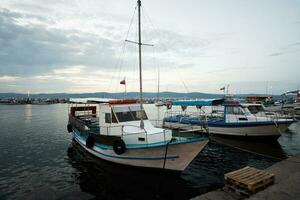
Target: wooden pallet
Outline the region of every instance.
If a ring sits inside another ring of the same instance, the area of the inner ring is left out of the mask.
[[[261,170],[251,167],[247,166],[247,167],[231,172],[225,174],[224,177],[227,182],[239,188],[245,189],[253,193],[255,193],[258,189],[263,188],[270,184],[274,183],[274,174],[269,173],[265,171]]]

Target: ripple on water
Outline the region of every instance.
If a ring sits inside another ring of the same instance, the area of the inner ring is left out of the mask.
[[[224,185],[223,174],[229,171],[237,169],[247,165],[263,168],[267,167],[275,162],[274,160],[241,151],[225,145],[214,142],[210,142],[185,171],[181,175],[167,174],[160,172],[117,166],[95,159],[76,147],[70,146],[71,142],[70,135],[66,132],[67,116],[67,105],[57,105],[47,106],[8,106],[0,105],[0,112],[8,114],[4,117],[0,115],[1,138],[0,143],[0,199],[13,199],[20,198],[40,187],[48,186],[58,191],[84,191],[97,196],[100,199],[186,199]],[[300,152],[300,139],[299,134],[300,124],[296,123],[291,126],[289,131],[279,138],[280,150],[290,156]],[[152,113],[157,109],[151,109],[150,105],[145,105]]]

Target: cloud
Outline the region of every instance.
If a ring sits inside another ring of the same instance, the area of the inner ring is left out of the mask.
[[[79,74],[83,71],[81,70],[87,67],[84,66],[75,66],[71,67],[62,69],[55,69],[52,71],[56,74],[64,74],[68,75]]]
[[[11,81],[14,81],[18,79],[20,77],[14,76],[0,76],[0,81],[9,81],[7,82]]]
[[[28,1],[8,0],[3,0],[0,10],[0,75],[1,79],[0,92],[6,92],[8,87],[21,91],[33,90],[37,92],[100,91],[112,90],[114,83],[118,88],[120,79],[126,76],[128,83],[132,82],[133,87],[137,87],[138,66],[137,45],[125,43],[124,53],[122,47],[130,19],[136,1],[92,1],[88,2],[67,0],[63,1],[48,2],[41,0]],[[169,90],[180,90],[181,86],[169,84],[178,82],[178,76],[187,82],[187,87],[192,86],[195,91],[204,90],[217,86],[217,91],[220,83],[247,78],[250,72],[242,73],[240,69],[259,67],[263,70],[278,68],[277,72],[270,72],[270,77],[275,77],[283,71],[290,70],[285,79],[298,79],[294,77],[298,69],[299,57],[295,52],[299,51],[298,28],[294,25],[278,26],[263,20],[266,15],[252,17],[254,13],[231,13],[232,9],[231,4],[228,14],[226,7],[219,6],[222,12],[216,12],[211,19],[211,9],[205,9],[208,13],[196,11],[184,16],[179,1],[173,2],[174,8],[178,7],[178,12],[171,12],[160,14],[162,5],[156,8],[157,3],[150,1],[147,7],[152,8],[150,13],[159,29],[155,30],[147,25],[147,20],[143,18],[143,32],[142,39],[143,43],[152,43],[154,47],[143,46],[143,74],[145,90],[156,90],[153,77],[157,77],[157,69],[159,65],[162,79],[160,83],[170,85]],[[136,41],[137,35],[136,29],[137,25],[135,17],[128,39]],[[259,79],[264,74],[253,69],[251,75],[254,81]],[[281,20],[282,16],[288,17],[284,12],[280,15],[269,12],[267,16]],[[248,19],[250,16],[252,21],[246,27],[236,19]],[[128,90],[137,90],[129,85]],[[282,61],[288,67],[282,68]],[[265,33],[265,28],[271,31]],[[17,78],[2,78],[4,77],[19,77]],[[200,80],[205,82],[201,85]],[[287,44],[281,47],[282,43]]]
[[[95,34],[89,34],[81,32],[77,30],[62,30],[54,28],[50,28],[46,25],[36,24],[33,23],[24,25],[23,23],[18,23],[21,21],[30,21],[34,15],[30,16],[4,9],[3,8],[0,12],[0,46],[5,48],[0,48],[0,74],[10,74],[29,75],[42,73],[46,71],[50,71],[58,66],[82,65],[95,66],[99,68],[104,68],[111,67],[114,61],[115,47],[115,41],[112,41]],[[45,18],[35,18],[35,20],[41,21]]]
[[[289,45],[290,46],[296,46],[300,45],[300,42],[296,42]]]
[[[285,54],[282,52],[275,52],[277,53],[273,53],[268,56],[279,56]]]
[[[291,43],[279,49],[281,50],[280,52],[276,52],[269,55],[270,56],[279,56],[285,54],[292,53],[296,53],[300,51],[300,49],[298,47],[300,46],[300,42],[295,42]]]

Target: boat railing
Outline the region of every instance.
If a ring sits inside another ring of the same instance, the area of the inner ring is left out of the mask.
[[[73,125],[72,126],[76,127],[78,130],[83,131],[87,131],[86,128],[87,127],[88,129],[88,126],[86,126],[86,122],[85,124],[83,120],[73,116],[70,114],[69,115],[69,123]]]
[[[184,116],[191,117],[205,117],[207,114],[199,112],[200,111],[195,112],[191,111],[168,111],[165,116],[181,116],[186,117]]]
[[[271,115],[269,115],[264,112],[264,113],[260,115],[256,114],[251,114],[249,115],[245,114],[244,117],[247,118],[247,122],[250,118],[251,120],[248,122],[264,122],[262,121],[272,122],[276,124],[278,120],[288,120],[292,118],[286,115],[282,115],[279,113],[275,113]],[[229,118],[227,116],[227,121],[228,123],[232,122],[237,123],[244,123],[245,121],[240,119],[242,115],[230,115],[235,117]]]
[[[99,128],[103,131],[100,133],[109,136],[120,136],[123,138],[132,136],[137,135],[144,134],[145,136],[145,140],[147,145],[148,143],[148,137],[147,130],[144,128],[140,128],[140,126],[132,125],[120,125],[116,126],[102,126]],[[132,127],[140,129],[141,131],[133,132],[128,132],[123,129],[127,127]],[[164,128],[163,131],[154,133],[150,133],[152,134],[150,135],[163,134],[164,138],[164,142],[166,142],[166,131]],[[114,133],[118,133],[118,131],[114,131],[116,132],[110,131],[115,128],[119,128],[117,129],[121,130],[121,134],[116,134]],[[103,130],[106,130],[104,133]]]
[[[98,124],[99,129],[98,130],[94,130],[93,124],[90,124],[85,121],[85,119],[81,118],[75,117],[70,114],[69,117],[69,123],[70,123],[79,130],[95,134],[111,136],[119,136],[123,138],[124,137],[131,137],[129,136],[144,134],[145,136],[146,143],[148,144],[148,136],[147,131],[146,129],[136,125],[129,125],[131,124],[126,125],[106,126],[99,126]],[[125,130],[123,130],[127,127],[131,127],[136,128],[139,130],[137,131],[129,132]],[[164,129],[163,131],[150,134],[153,135],[158,134],[162,134],[163,132],[164,137],[164,141],[166,141],[166,133]]]

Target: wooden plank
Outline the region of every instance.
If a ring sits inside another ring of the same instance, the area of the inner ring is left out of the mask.
[[[249,174],[251,175],[240,179],[239,181],[240,181],[244,182],[248,184],[249,182],[250,181],[254,179],[256,179],[260,177],[260,176],[264,176],[266,174],[263,172],[256,172],[251,174]]]
[[[250,170],[246,172],[241,174],[238,176],[233,177],[234,179],[239,180],[246,179],[246,178],[255,176],[255,175],[260,172],[256,171],[253,171],[251,168]]]
[[[232,178],[235,178],[247,173],[251,171],[250,167],[249,169],[246,169],[235,174],[233,174],[230,176],[228,177]]]
[[[248,185],[252,185],[251,186],[256,184],[257,183],[262,181],[273,180],[274,178],[274,176],[272,175],[266,175],[268,176],[264,176],[263,178],[257,179],[253,179],[250,183],[249,181]]]
[[[270,184],[273,183],[273,179],[268,179],[270,180],[264,180],[258,183],[257,182],[254,186],[250,186],[249,184],[248,189],[252,192],[256,192],[256,190],[262,187],[265,187]]]
[[[253,177],[247,180],[247,184],[255,184],[255,182],[259,182],[259,181],[267,179],[272,177],[273,176],[265,173],[262,173],[261,175]]]
[[[268,185],[274,181],[274,175],[264,171],[251,167],[248,167],[248,166],[241,169],[231,172],[225,174],[224,177],[227,182],[232,184],[236,187],[243,188],[252,192],[254,192],[258,189],[262,187],[264,187]]]
[[[241,172],[246,169],[247,169],[251,168],[248,166],[246,167],[245,167],[241,169],[235,171],[229,172],[224,175],[225,177],[225,178],[232,175],[237,174],[240,172]]]

